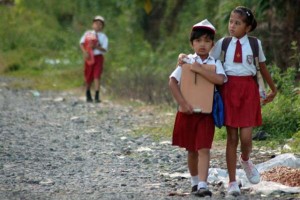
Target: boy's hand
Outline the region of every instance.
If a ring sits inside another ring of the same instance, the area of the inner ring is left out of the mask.
[[[89,57],[89,55],[87,51],[83,51],[83,55],[85,59],[88,59]]]
[[[180,66],[186,63],[182,60],[185,58],[188,58],[186,54],[181,53],[181,55],[180,53],[178,57],[178,61],[177,65]]]
[[[193,112],[193,107],[189,104],[185,102],[186,103],[181,104],[180,106],[180,110],[179,111],[186,114],[192,114]]]
[[[263,100],[263,104],[266,104],[272,102],[275,97],[276,97],[277,91],[276,89],[275,91],[271,91],[267,96],[266,99]]]

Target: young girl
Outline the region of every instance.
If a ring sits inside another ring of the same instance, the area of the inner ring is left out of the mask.
[[[212,144],[214,133],[214,124],[212,114],[193,113],[193,107],[185,100],[180,91],[180,87],[179,87],[182,71],[181,66],[178,66],[170,76],[169,85],[174,98],[180,106],[180,111],[177,112],[173,133],[173,139],[172,144],[184,148],[188,151],[188,167],[191,175],[192,191],[195,195],[203,197],[212,195],[207,186],[207,181],[210,157],[210,149]],[[190,35],[190,43],[195,53],[188,55],[189,59],[194,61],[191,70],[200,74],[212,83],[222,85],[226,78],[221,62],[217,61],[208,54],[214,44],[213,39],[214,41],[215,28],[206,20],[204,20],[194,26]],[[216,72],[211,71],[203,68],[200,64],[211,64],[216,66]]]
[[[96,16],[93,20],[93,25],[92,23],[93,30],[89,31],[86,31],[80,40],[80,46],[85,58],[84,74],[86,85],[86,101],[91,102],[93,101],[90,90],[92,82],[94,81],[95,87],[95,102],[98,103],[100,102],[99,92],[100,88],[100,78],[103,70],[103,66],[104,58],[103,56],[106,51],[107,53],[108,45],[108,39],[106,35],[102,31],[104,27],[104,18],[101,16]]]
[[[241,143],[241,154],[239,157],[239,161],[245,172],[249,181],[254,184],[258,183],[260,179],[259,173],[250,159],[250,154],[252,150],[252,133],[253,127],[260,126],[262,122],[260,102],[260,97],[257,83],[254,77],[256,74],[256,68],[254,64],[254,56],[248,38],[247,34],[255,29],[257,25],[255,18],[251,10],[245,7],[239,6],[232,11],[230,17],[228,27],[229,32],[232,39],[229,44],[226,55],[224,65],[225,72],[228,77],[228,82],[224,84],[221,91],[224,103],[225,111],[225,122],[227,134],[226,158],[229,177],[228,195],[240,195],[240,190],[236,181],[236,163],[237,157],[236,153],[239,139]],[[277,90],[267,69],[265,63],[266,59],[263,52],[260,39],[258,40],[259,52],[258,60],[261,73],[263,77],[269,86],[271,91],[262,102],[264,104],[272,101],[276,95]],[[215,58],[219,58],[221,54],[222,43],[225,38],[221,38],[216,44],[210,54]]]

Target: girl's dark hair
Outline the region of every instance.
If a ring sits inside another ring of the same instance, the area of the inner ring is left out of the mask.
[[[237,13],[244,17],[244,21],[247,25],[247,26],[251,25],[250,33],[251,32],[257,27],[257,22],[251,10],[243,6],[239,6],[235,8],[232,12]]]
[[[200,28],[196,29],[193,29],[191,33],[190,34],[190,41],[192,44],[193,40],[194,40],[199,38],[203,36],[204,35],[208,36],[213,42],[214,38],[214,34],[215,36],[214,32],[208,29]]]

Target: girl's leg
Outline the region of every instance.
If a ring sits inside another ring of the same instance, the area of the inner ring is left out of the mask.
[[[229,182],[233,182],[236,181],[236,161],[237,159],[236,154],[238,143],[239,138],[238,135],[238,128],[228,127],[228,126],[226,127],[227,131],[227,137],[226,154],[226,158],[227,166],[229,177]]]
[[[203,148],[205,149],[200,149],[198,152],[198,171],[199,181],[203,182],[207,182],[208,173],[210,157],[210,149]]]
[[[245,128],[241,128],[240,131],[241,149],[241,156],[244,161],[245,161],[249,160],[250,154],[252,150],[252,132],[253,128],[251,127],[247,127]]]
[[[240,160],[241,165],[245,172],[248,179],[252,184],[256,184],[260,182],[260,175],[258,171],[255,166],[250,159],[249,159],[252,148],[252,127],[248,127],[246,128],[241,128],[241,132],[240,136],[241,140],[241,152],[242,152]]]
[[[197,176],[198,174],[198,152],[194,151],[188,151],[188,165],[189,171],[191,175],[192,176]]]

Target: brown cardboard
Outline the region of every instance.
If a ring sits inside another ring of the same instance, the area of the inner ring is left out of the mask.
[[[199,74],[192,71],[191,70],[191,64],[184,64],[182,67],[182,73],[181,77],[180,86],[181,92],[186,101],[194,108],[194,112],[209,113],[213,112],[212,111],[213,100],[214,88],[214,84]],[[201,67],[203,67],[207,69],[215,72],[215,65],[202,64]],[[180,108],[179,106],[179,110],[180,112]]]

